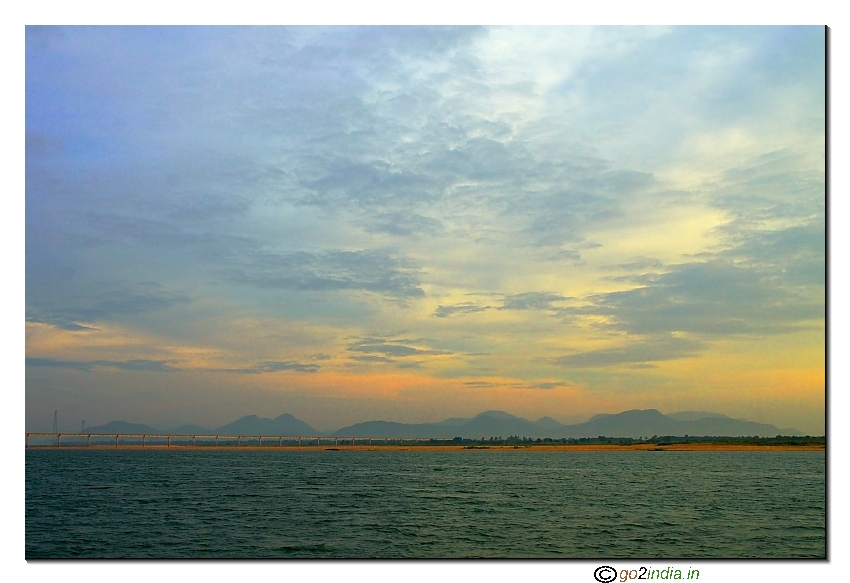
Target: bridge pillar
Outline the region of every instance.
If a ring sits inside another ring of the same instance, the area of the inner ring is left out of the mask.
[[[171,445],[171,435],[167,436],[167,447],[170,447]]]
[[[120,436],[116,434],[115,441],[115,447],[118,447],[119,437]]]
[[[143,440],[142,447],[144,448],[146,444],[146,435],[143,434]]]
[[[57,434],[57,447],[61,446],[61,434]]]
[[[91,443],[91,434],[87,435],[87,447],[90,447]]]
[[[241,446],[241,436],[238,436],[237,438],[237,442],[238,446]]]
[[[218,437],[216,434],[215,439],[215,444],[217,448],[218,445]]]
[[[195,437],[193,434],[192,439],[192,445],[194,448],[195,444]]]

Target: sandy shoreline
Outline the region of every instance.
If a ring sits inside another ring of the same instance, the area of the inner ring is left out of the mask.
[[[684,443],[682,444],[636,444],[632,445],[604,444],[589,444],[585,445],[571,444],[467,446],[457,445],[347,445],[295,446],[239,446],[173,445],[169,446],[161,445],[121,445],[117,446],[113,445],[62,445],[61,450],[125,450],[224,451],[312,451],[316,452],[329,451],[465,451],[469,452],[490,451],[632,451],[825,451],[825,444],[786,445],[788,444],[770,445],[726,443]],[[26,449],[55,450],[56,446],[31,446]]]

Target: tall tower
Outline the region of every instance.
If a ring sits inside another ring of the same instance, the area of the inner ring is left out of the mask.
[[[57,414],[58,412],[56,409],[54,412],[53,426],[53,430],[51,431],[55,434],[58,433],[58,418]]]

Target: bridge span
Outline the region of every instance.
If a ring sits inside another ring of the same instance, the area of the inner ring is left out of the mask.
[[[267,436],[245,435],[202,434],[191,435],[185,434],[102,433],[60,433],[26,432],[25,447],[97,447],[104,446],[144,448],[197,447],[207,446],[212,447],[298,447],[395,445],[445,445],[453,443],[453,438],[391,437],[348,437],[326,436]]]

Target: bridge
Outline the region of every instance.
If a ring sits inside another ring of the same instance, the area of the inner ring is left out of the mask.
[[[347,437],[325,436],[267,436],[245,435],[214,435],[110,433],[62,433],[26,432],[25,447],[81,447],[102,446],[156,448],[169,447],[244,447],[248,446],[267,447],[314,447],[346,445],[350,446],[395,445],[417,445],[430,444],[447,445],[453,442],[453,438],[389,437]]]

